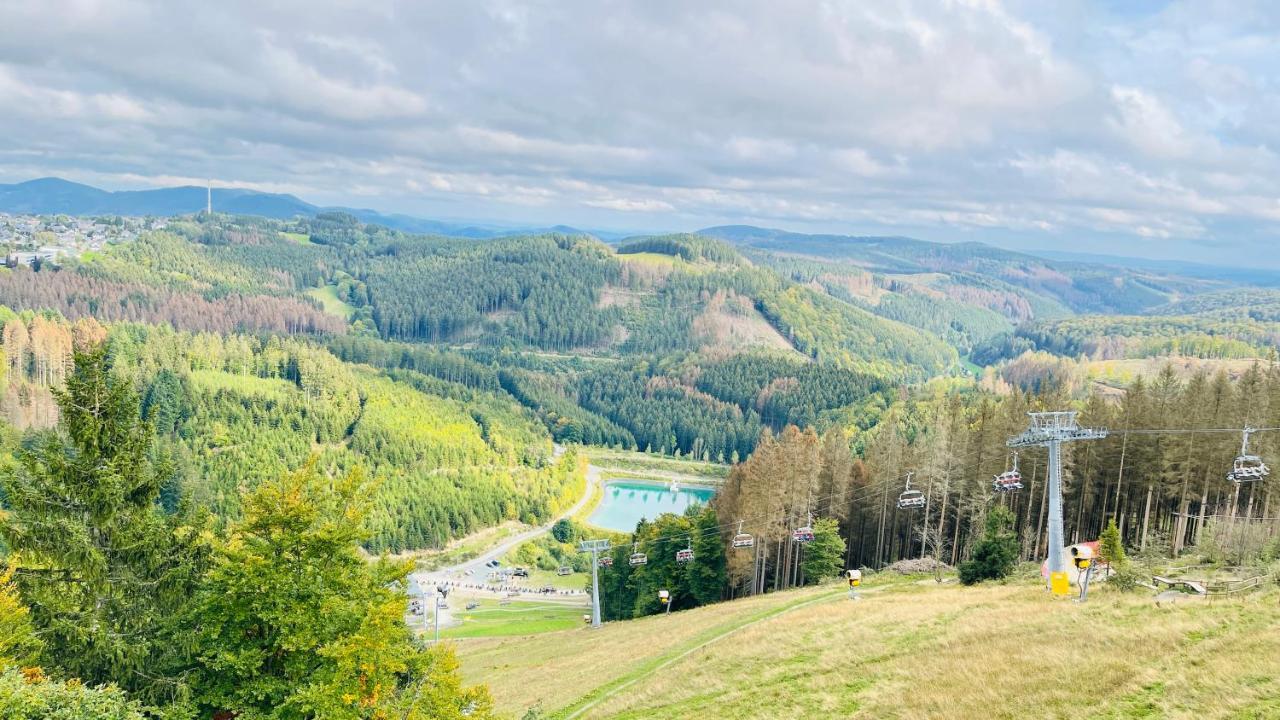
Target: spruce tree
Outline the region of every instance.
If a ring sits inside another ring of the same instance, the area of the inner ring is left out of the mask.
[[[74,354],[74,368],[63,389],[54,391],[60,413],[60,426],[20,453],[17,465],[0,473],[0,488],[10,508],[0,529],[4,542],[22,559],[16,582],[44,645],[43,664],[56,673],[94,684],[117,683],[134,697],[155,705],[185,698],[190,648],[176,622],[192,593],[203,554],[196,530],[163,513],[157,501],[168,470],[152,461],[153,429],[139,418],[139,400],[129,383],[112,375],[104,348]]]
[[[987,514],[984,534],[975,545],[971,559],[961,564],[959,568],[960,581],[967,585],[990,579],[1000,579],[1010,575],[1016,563],[1020,547],[1012,528],[1014,519],[1012,513],[1004,507],[996,506]]]

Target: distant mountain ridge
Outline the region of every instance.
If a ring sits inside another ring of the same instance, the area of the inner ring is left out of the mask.
[[[48,177],[12,184],[0,184],[0,212],[38,214],[156,216],[169,216],[196,213],[206,209],[207,187],[189,186],[130,191],[109,191],[55,177]],[[444,222],[395,213],[388,214],[369,209],[317,206],[290,194],[264,192],[241,188],[216,188],[212,189],[212,201],[215,212],[283,219],[335,211],[348,212],[363,222],[408,232],[483,239],[535,232],[586,233],[609,239],[620,237],[625,234],[580,230],[564,226],[544,228]]]

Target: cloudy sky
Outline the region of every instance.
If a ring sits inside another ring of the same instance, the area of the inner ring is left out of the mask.
[[[1280,235],[1280,10],[1273,1],[1098,2],[699,0],[454,0],[267,1],[0,0],[0,183],[54,174],[112,189],[214,182],[294,193],[308,200],[439,217],[653,230],[746,222],[801,231],[907,234],[937,240],[985,240],[1009,246],[1222,260],[1244,252],[1255,263]]]

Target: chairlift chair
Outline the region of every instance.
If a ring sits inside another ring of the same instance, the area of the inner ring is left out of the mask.
[[[679,563],[686,563],[692,561],[694,558],[694,554],[691,545],[685,549],[678,550],[676,554],[676,561]]]
[[[909,489],[901,493],[898,499],[897,504],[899,509],[917,509],[925,507],[926,502],[924,494],[920,490]]]
[[[815,538],[812,527],[812,517],[810,514],[808,521],[805,525],[794,530],[792,536],[793,542],[806,543],[812,542]]]
[[[1260,456],[1249,453],[1248,445],[1250,435],[1256,430],[1247,426],[1243,431],[1243,438],[1240,453],[1235,459],[1232,470],[1227,474],[1227,479],[1237,483],[1258,481],[1269,475],[1269,469]]]
[[[732,540],[732,547],[736,549],[751,548],[754,544],[754,539],[752,535],[742,531],[743,522],[740,520],[738,524],[738,530]]]
[[[599,557],[598,564],[601,567],[611,567],[613,563],[613,557],[607,555]]]
[[[1233,467],[1228,474],[1228,479],[1237,483],[1258,481],[1265,477],[1269,474],[1269,468],[1259,455],[1241,455],[1234,460]]]
[[[633,552],[629,558],[629,564],[632,566],[647,565],[647,554],[638,551],[638,543],[633,543]]]
[[[911,488],[911,478],[913,474],[908,472],[904,491],[900,495],[897,501],[897,507],[900,509],[916,509],[925,507],[926,501],[924,494],[920,491]]]
[[[1012,469],[1007,469],[993,478],[993,490],[998,493],[1006,493],[1023,489],[1021,474],[1018,470],[1018,457],[1017,453],[1013,453],[1013,465]]]

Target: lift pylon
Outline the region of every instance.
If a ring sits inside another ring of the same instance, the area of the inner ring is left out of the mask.
[[[1039,446],[1047,447],[1049,452],[1048,483],[1049,508],[1048,527],[1048,587],[1054,594],[1064,595],[1070,592],[1063,552],[1064,545],[1061,449],[1062,443],[1106,438],[1108,433],[1105,428],[1081,428],[1076,421],[1078,413],[1074,411],[1028,413],[1031,422],[1027,430],[1007,441],[1007,445],[1012,448]]]

